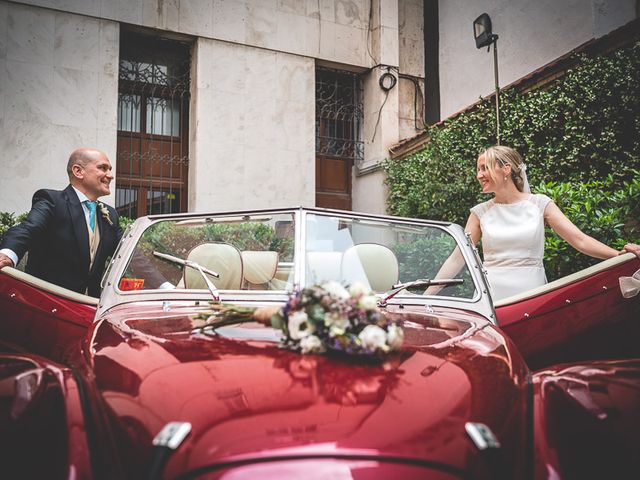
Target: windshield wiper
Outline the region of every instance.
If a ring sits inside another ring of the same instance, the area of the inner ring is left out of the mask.
[[[189,260],[185,260],[168,254],[164,254],[156,251],[152,254],[158,257],[196,270],[200,273],[213,297],[214,301],[219,301],[220,299],[219,292],[213,283],[208,279],[207,274],[217,278],[221,277],[219,274],[198,264],[199,263]]]
[[[384,297],[378,302],[378,307],[385,307],[388,301],[398,294],[400,292],[408,288],[416,286],[427,287],[433,285],[443,285],[447,286],[452,285],[456,285],[464,283],[464,279],[419,279],[394,285],[392,289],[385,293]]]

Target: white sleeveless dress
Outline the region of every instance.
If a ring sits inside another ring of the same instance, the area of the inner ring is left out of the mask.
[[[544,243],[544,211],[551,199],[543,194],[531,194],[527,199],[511,204],[496,203],[493,199],[475,206],[470,210],[479,218],[482,235],[483,264],[486,270],[494,301],[514,295],[547,283],[543,265]]]

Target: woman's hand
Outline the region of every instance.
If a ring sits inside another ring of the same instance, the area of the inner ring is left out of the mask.
[[[620,252],[621,254],[626,253],[628,252],[633,253],[639,258],[640,258],[640,245],[635,244],[631,243],[629,243],[624,246],[622,251]]]

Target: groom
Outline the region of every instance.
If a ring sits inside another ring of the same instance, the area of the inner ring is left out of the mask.
[[[33,196],[32,207],[26,219],[6,232],[0,248],[0,267],[17,265],[20,258],[29,251],[26,272],[44,280],[74,291],[96,297],[100,296],[100,283],[108,257],[112,256],[122,235],[118,215],[113,208],[96,200],[110,193],[110,184],[113,179],[111,163],[105,153],[97,149],[81,148],[72,152],[67,165],[67,171],[70,185],[63,190],[39,190]]]

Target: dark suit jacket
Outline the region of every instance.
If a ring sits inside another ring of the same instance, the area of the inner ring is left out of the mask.
[[[93,264],[90,270],[89,238],[85,216],[82,206],[74,189],[70,185],[62,191],[50,190],[39,190],[33,195],[32,208],[26,219],[6,232],[0,248],[8,248],[14,251],[20,259],[28,250],[26,272],[47,281],[80,293],[86,293],[97,298],[100,294],[100,283],[108,257],[112,256],[122,235],[118,215],[112,207],[103,204],[108,210],[111,224],[104,216],[99,206],[95,218],[100,229],[100,240]]]

